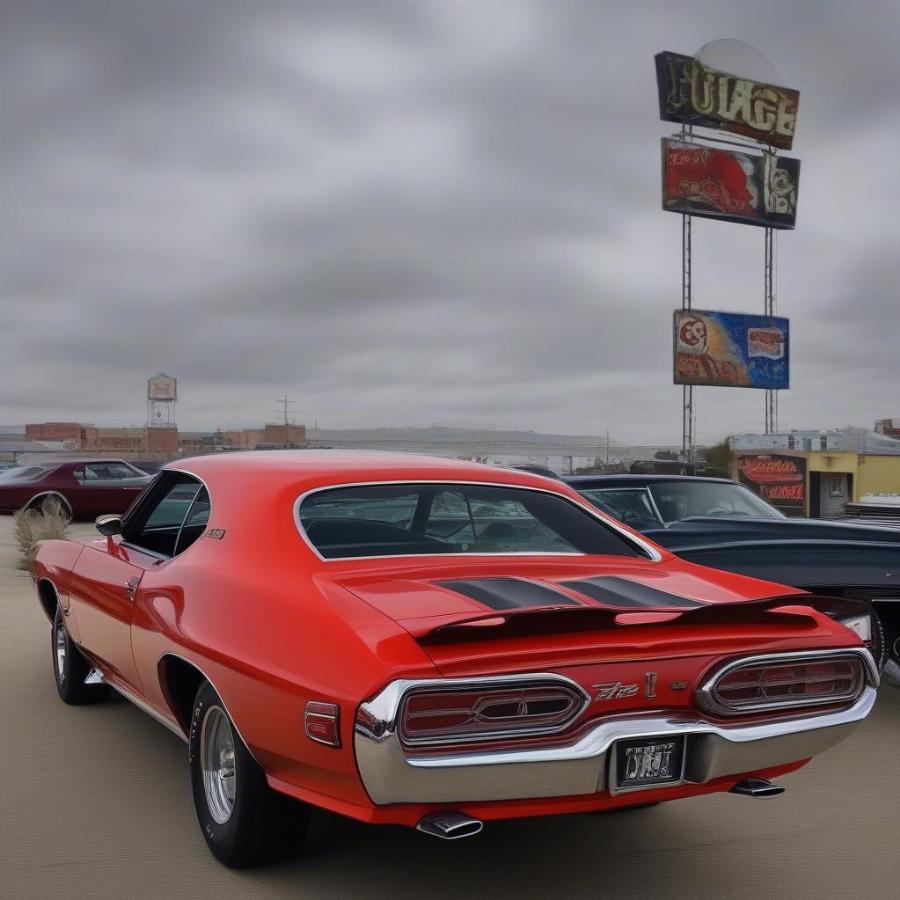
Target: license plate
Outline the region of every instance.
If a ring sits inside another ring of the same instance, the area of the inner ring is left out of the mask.
[[[619,790],[678,782],[682,780],[684,757],[684,735],[671,738],[646,738],[620,741],[616,743],[615,762],[615,788]]]

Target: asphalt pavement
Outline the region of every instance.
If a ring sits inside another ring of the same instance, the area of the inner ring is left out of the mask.
[[[314,812],[306,843],[295,859],[269,868],[240,872],[225,869],[208,853],[194,817],[184,743],[121,698],[93,707],[67,707],[57,698],[51,669],[48,624],[38,606],[29,575],[15,567],[11,517],[0,516],[0,867],[0,898],[194,898],[345,897],[434,898],[496,897],[887,898],[900,896],[900,689],[883,687],[874,713],[848,740],[782,780],[786,794],[765,800],[718,794],[617,814],[592,814],[487,823],[481,836],[448,843],[403,828],[366,826],[325,812]]]

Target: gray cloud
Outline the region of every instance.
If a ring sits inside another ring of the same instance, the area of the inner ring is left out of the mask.
[[[900,124],[895,46],[900,11],[891,3],[766,2],[626,5],[591,2],[389,2],[385,3],[43,2],[2,2],[0,45],[0,184],[5,226],[0,248],[1,423],[69,417],[106,424],[142,420],[144,380],[161,368],[179,376],[183,427],[252,424],[274,417],[274,398],[285,392],[298,399],[298,416],[330,427],[469,422],[577,433],[609,429],[623,441],[678,441],[681,390],[671,384],[671,310],[680,303],[680,220],[659,210],[659,136],[652,57],[660,48],[692,53],[712,37],[737,36],[762,48],[802,96],[795,154],[804,160],[798,230],[779,237],[779,312],[793,318],[793,389],[781,397],[781,423],[788,427],[824,427],[897,414],[896,213],[888,168]],[[762,309],[762,231],[734,225],[697,222],[695,306],[751,312]],[[698,389],[699,435],[709,439],[762,425],[762,396],[752,391]]]

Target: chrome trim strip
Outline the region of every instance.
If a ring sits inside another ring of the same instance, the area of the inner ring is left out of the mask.
[[[186,743],[188,743],[188,737],[183,733],[178,725],[171,721],[128,690],[107,678],[100,673],[103,682],[105,682],[124,698],[130,702],[142,711],[177,735]]]
[[[304,542],[321,562],[332,563],[366,560],[408,558],[469,558],[519,556],[536,557],[573,557],[584,558],[589,555],[579,552],[543,552],[521,551],[496,553],[399,554],[329,558],[322,556],[307,536],[300,522],[299,507],[306,498],[320,492],[346,488],[414,485],[456,485],[480,487],[493,487],[522,490],[549,494],[571,503],[636,547],[653,562],[660,562],[663,558],[656,548],[639,537],[624,529],[620,524],[587,501],[557,491],[520,484],[485,481],[476,481],[448,478],[444,479],[409,479],[357,482],[337,482],[311,489],[301,494],[295,501],[293,507],[293,521]]]
[[[613,720],[602,722],[576,743],[568,747],[562,747],[438,757],[409,758],[408,765],[419,768],[431,768],[451,766],[492,765],[507,762],[523,763],[592,758],[607,751],[615,741],[622,739],[662,736],[669,734],[703,734],[714,735],[731,743],[750,743],[774,737],[801,733],[812,728],[825,728],[849,723],[865,717],[874,705],[876,691],[874,687],[867,687],[860,699],[848,709],[828,714],[747,725],[720,726],[699,718],[660,715]]]
[[[777,653],[748,656],[736,659],[719,668],[697,689],[696,696],[699,705],[706,711],[717,715],[729,717],[744,715],[748,713],[772,710],[802,709],[818,706],[854,701],[859,697],[820,698],[809,700],[792,700],[769,703],[759,703],[739,708],[730,708],[719,703],[714,694],[715,687],[719,680],[735,670],[756,665],[798,663],[821,660],[836,659],[849,656],[858,656],[862,659],[865,681],[877,689],[880,682],[877,666],[868,650],[864,646],[837,650],[831,649],[789,653]]]
[[[695,715],[655,713],[603,720],[572,745],[505,751],[457,753],[435,756],[407,757],[394,731],[375,738],[358,728],[353,739],[361,778],[369,795],[375,804],[497,801],[544,797],[589,795],[608,790],[609,750],[618,739],[687,735],[685,782],[699,784],[730,775],[743,775],[806,759],[840,742],[873,709],[877,690],[869,685],[855,704],[841,711],[746,725],[717,725]]]

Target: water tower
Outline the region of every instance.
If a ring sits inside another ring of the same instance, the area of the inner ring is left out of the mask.
[[[174,410],[177,399],[177,379],[160,372],[148,379],[147,402],[147,428],[175,428]]]

